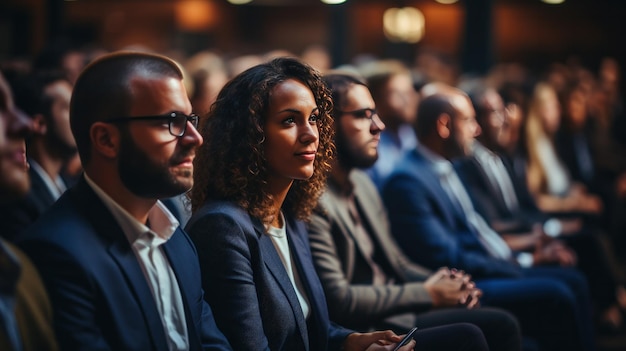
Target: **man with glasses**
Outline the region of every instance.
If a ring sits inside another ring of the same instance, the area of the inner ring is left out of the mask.
[[[86,67],[76,82],[70,105],[70,123],[84,170],[84,176],[70,189],[32,226],[28,229],[19,243],[40,270],[52,302],[56,332],[61,349],[82,350],[227,350],[231,348],[216,326],[209,306],[203,302],[200,271],[195,249],[175,218],[158,199],[176,196],[190,189],[193,183],[193,161],[196,149],[203,141],[196,129],[198,117],[194,115],[183,84],[181,71],[173,61],[161,56],[142,53],[121,52],[104,56]]]
[[[374,102],[366,85],[356,77],[337,72],[323,77],[331,91],[334,104],[335,136],[337,155],[327,182],[327,187],[309,223],[309,236],[314,263],[326,295],[331,320],[344,326],[358,330],[391,328],[399,333],[406,332],[415,325],[421,329],[444,326],[456,323],[472,323],[480,328],[491,350],[520,350],[521,334],[515,317],[503,310],[478,308],[481,293],[463,272],[445,268],[434,272],[410,261],[397,245],[392,237],[386,212],[374,184],[361,169],[371,166],[378,158],[378,142],[385,127],[373,108]],[[444,337],[452,344],[460,336],[450,333]],[[438,350],[453,348],[442,343]]]

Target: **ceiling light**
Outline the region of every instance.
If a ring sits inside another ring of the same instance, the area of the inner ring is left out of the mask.
[[[331,4],[331,5],[344,3],[347,0],[322,0],[320,1],[326,4]]]
[[[241,5],[246,4],[251,2],[253,0],[228,0],[229,3],[236,5]]]

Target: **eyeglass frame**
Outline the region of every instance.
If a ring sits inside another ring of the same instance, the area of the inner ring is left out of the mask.
[[[342,111],[338,110],[337,112],[341,115],[347,114],[351,114],[359,119],[367,119],[371,121],[369,122],[373,121],[374,116],[378,114],[376,109],[374,108],[362,108],[364,109],[360,109],[349,111]],[[364,113],[364,114],[360,116],[359,113]],[[369,111],[369,117],[367,114]]]
[[[199,116],[194,113],[187,115],[181,112],[176,111],[170,112],[160,115],[132,116],[112,118],[105,121],[107,123],[119,123],[135,121],[168,120],[168,130],[171,135],[177,137],[183,137],[187,130],[187,124],[189,121],[196,130],[198,128],[199,120]],[[172,129],[173,124],[180,116],[185,117],[185,122],[180,133],[178,134],[174,133]]]

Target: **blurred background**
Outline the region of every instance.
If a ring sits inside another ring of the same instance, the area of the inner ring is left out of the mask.
[[[316,0],[146,0],[2,0],[0,6],[0,60],[34,56],[51,43],[108,51],[131,47],[140,47],[182,58],[204,50],[216,51],[225,58],[280,50],[299,55],[325,53],[331,66],[349,63],[364,57],[397,58],[411,65],[417,60],[436,56],[439,62],[461,72],[485,73],[496,63],[516,62],[528,67],[540,69],[552,62],[574,60],[594,69],[605,56],[612,56],[623,66],[626,55],[624,42],[626,6],[622,0],[565,0],[557,4],[537,0],[349,0],[335,5]]]

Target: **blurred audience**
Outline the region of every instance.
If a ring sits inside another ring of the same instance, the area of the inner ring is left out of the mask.
[[[26,75],[14,77],[13,86],[15,94],[15,103],[30,119],[33,126],[33,135],[28,139],[27,158],[30,166],[29,171],[31,186],[27,196],[16,201],[0,206],[0,220],[3,224],[2,236],[9,240],[14,240],[59,198],[72,181],[65,178],[62,172],[67,163],[77,154],[76,144],[70,129],[69,110],[72,86],[63,73],[56,71],[37,71]]]
[[[538,265],[543,261],[535,261],[532,254],[513,251],[476,211],[467,192],[450,162],[453,158],[469,155],[476,135],[480,132],[469,97],[461,91],[440,83],[437,87],[425,86],[429,94],[422,94],[415,127],[419,142],[417,148],[405,154],[383,189],[383,198],[389,214],[392,232],[406,254],[414,261],[432,269],[443,266],[456,267],[472,275],[483,294],[482,301],[485,305],[502,307],[514,313],[519,320],[525,334],[536,338],[543,350],[594,350],[594,339],[587,282],[581,274],[572,268]],[[556,255],[560,253],[547,251],[541,254]],[[577,335],[577,340],[572,339],[564,335]]]
[[[38,273],[28,257],[12,244],[0,238],[0,349],[10,351],[53,351],[58,349],[52,326],[52,311],[48,297]],[[25,140],[32,132],[32,123],[22,112],[16,109],[10,88],[1,73],[0,75],[0,205],[7,205],[25,196],[30,186]]]

